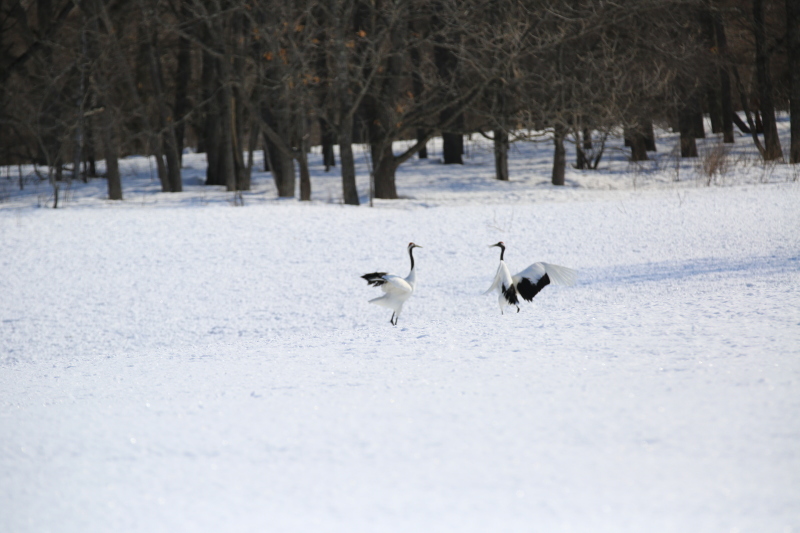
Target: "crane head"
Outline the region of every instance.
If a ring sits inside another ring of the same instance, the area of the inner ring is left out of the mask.
[[[422,248],[421,246],[414,244],[416,243],[410,242],[408,246],[409,251],[410,250],[414,248]]]
[[[488,246],[491,247],[498,247],[501,249],[501,253],[500,260],[503,261],[504,254],[505,250],[505,246],[503,242],[499,241],[498,243]]]

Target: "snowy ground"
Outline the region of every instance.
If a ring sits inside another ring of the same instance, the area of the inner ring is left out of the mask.
[[[73,185],[65,209],[47,209],[49,187],[31,180],[17,193],[16,169],[3,169],[0,209],[0,532],[202,531],[709,532],[800,532],[800,184],[791,165],[758,165],[747,138],[738,138],[727,172],[709,187],[698,162],[680,162],[671,152],[676,139],[664,133],[656,160],[633,167],[613,145],[600,172],[568,172],[568,188],[548,186],[551,145],[519,145],[512,156],[512,183],[496,183],[488,146],[475,140],[463,169],[415,160],[398,173],[398,190],[409,199],[358,207],[339,206],[340,178],[314,168],[314,203],[276,200],[269,174],[258,173],[243,207],[233,207],[232,194],[202,187],[202,155],[186,156],[186,193],[161,195],[144,158],[125,160],[124,203],[103,201],[103,181]],[[482,295],[497,268],[497,240],[505,240],[512,271],[540,259],[579,269],[578,286],[548,287],[518,314],[499,315],[495,297]],[[366,304],[376,293],[358,275],[379,269],[407,274],[406,244],[411,240],[425,247],[417,251],[418,287],[395,328],[386,309]],[[360,191],[366,193],[365,161],[360,161]]]

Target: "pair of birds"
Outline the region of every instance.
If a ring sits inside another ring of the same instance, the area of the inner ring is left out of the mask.
[[[551,283],[574,285],[578,273],[570,268],[542,262],[536,262],[512,277],[504,261],[505,244],[501,241],[489,246],[501,248],[500,263],[492,285],[484,294],[497,290],[499,294],[498,301],[502,314],[506,306],[514,305],[519,313],[519,296],[530,302],[545,286]],[[392,325],[396,325],[404,303],[413,293],[416,279],[413,249],[422,247],[412,242],[407,247],[412,268],[406,278],[384,272],[375,272],[360,276],[372,286],[380,287],[385,294],[368,302],[386,307],[394,311],[390,320]]]

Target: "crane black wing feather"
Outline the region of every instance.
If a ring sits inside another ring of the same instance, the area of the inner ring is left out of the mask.
[[[531,279],[523,277],[516,285],[519,295],[527,301],[531,301],[542,289],[550,283],[550,278],[546,272],[538,281],[532,283]]]

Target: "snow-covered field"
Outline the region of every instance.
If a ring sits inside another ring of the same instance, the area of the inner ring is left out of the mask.
[[[339,173],[324,174],[314,154],[314,202],[276,200],[270,175],[256,172],[254,189],[237,208],[230,193],[201,186],[203,155],[186,155],[186,193],[161,195],[145,158],[124,160],[124,203],[105,201],[103,180],[73,185],[64,209],[47,209],[49,187],[29,180],[23,193],[15,190],[17,168],[2,169],[0,213],[0,532],[250,532],[800,532],[800,182],[789,164],[765,168],[756,161],[747,138],[738,138],[728,170],[709,187],[698,162],[680,162],[671,152],[676,138],[664,133],[655,160],[633,167],[615,141],[598,172],[569,170],[567,188],[549,186],[550,145],[517,145],[512,155],[512,183],[494,182],[490,147],[475,139],[462,169],[416,159],[400,169],[397,188],[406,199],[353,207],[339,205]],[[507,243],[506,261],[514,271],[541,260],[576,268],[581,275],[575,287],[549,286],[519,313],[499,314],[495,296],[484,296],[498,264],[497,240]],[[423,245],[417,252],[417,292],[407,303],[397,328],[389,324],[390,311],[366,303],[379,293],[358,276],[376,270],[408,272],[407,242]],[[367,193],[366,162],[361,161],[359,187]]]

